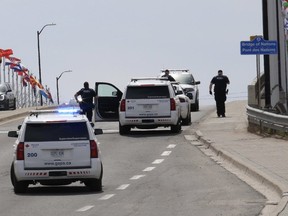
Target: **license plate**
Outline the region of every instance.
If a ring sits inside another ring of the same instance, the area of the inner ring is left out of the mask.
[[[64,150],[52,150],[50,153],[51,156],[57,158],[65,156],[64,155]]]
[[[145,109],[152,109],[152,104],[144,104],[143,107]]]

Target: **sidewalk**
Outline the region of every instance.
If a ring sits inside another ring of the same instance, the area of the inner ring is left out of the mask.
[[[197,146],[206,154],[214,154],[210,157],[216,161],[225,168],[231,171],[254,188],[266,196],[267,200],[266,207],[262,210],[262,215],[273,215],[288,216],[288,206],[286,207],[288,200],[288,142],[284,140],[275,138],[265,137],[250,133],[247,130],[248,122],[246,112],[247,101],[233,101],[226,104],[226,118],[218,118],[215,111],[206,116],[197,126],[195,137],[203,144]]]

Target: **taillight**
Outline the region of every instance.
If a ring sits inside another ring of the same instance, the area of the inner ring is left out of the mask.
[[[90,157],[93,158],[98,158],[98,153],[97,142],[96,144],[95,140],[90,140]]]
[[[122,99],[120,105],[120,111],[124,112],[125,111],[126,111],[125,99]]]
[[[170,98],[170,110],[172,111],[176,110],[176,103],[174,99],[175,98]]]
[[[20,142],[17,146],[16,153],[16,159],[19,160],[24,160],[24,142]]]

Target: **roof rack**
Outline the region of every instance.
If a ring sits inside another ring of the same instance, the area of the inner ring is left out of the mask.
[[[162,80],[166,81],[169,79],[166,77],[141,77],[139,78],[131,78],[131,82],[135,82],[139,80]]]
[[[189,72],[189,69],[162,69],[161,72],[166,72],[164,71],[169,70],[171,72],[181,71],[184,72]]]

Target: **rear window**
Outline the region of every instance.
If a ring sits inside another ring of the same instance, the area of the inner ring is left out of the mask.
[[[26,124],[25,138],[25,142],[51,141],[63,141],[84,140],[89,140],[89,135],[87,127],[85,122],[79,122],[75,123],[54,123],[42,124],[38,123],[34,124]]]
[[[149,99],[166,98],[170,98],[170,96],[168,86],[140,86],[135,87],[128,87],[127,90],[126,95],[126,99]]]

